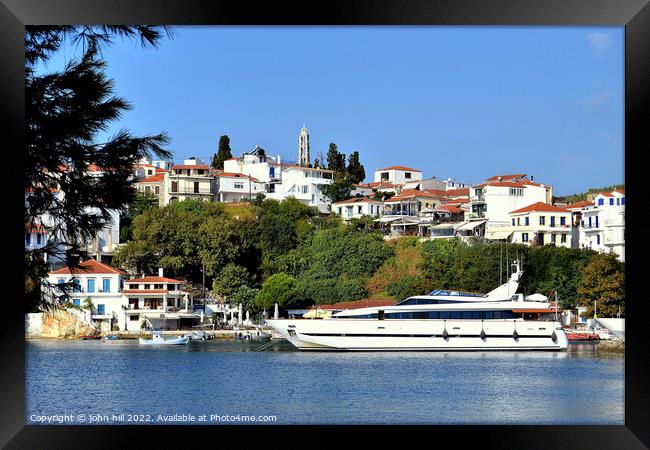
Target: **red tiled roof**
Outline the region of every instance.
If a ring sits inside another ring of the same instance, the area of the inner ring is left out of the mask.
[[[138,183],[150,183],[163,182],[164,180],[164,173],[160,173],[162,174],[158,174],[151,176],[147,177],[137,182]]]
[[[343,204],[354,203],[365,202],[382,203],[382,201],[376,200],[374,198],[368,197],[354,197],[356,198],[352,198],[333,203],[334,204]]]
[[[381,169],[377,169],[380,171],[387,170],[398,170],[405,171],[418,172],[422,172],[421,170],[409,168],[407,167],[396,165],[398,166],[393,166]],[[416,180],[415,180],[413,181],[418,181]]]
[[[451,196],[469,196],[469,188],[461,188],[459,189],[451,189],[446,191],[446,195]]]
[[[152,276],[147,276],[143,278],[138,278],[127,280],[125,280],[125,283],[183,283],[183,281],[173,279],[164,277]]]
[[[165,173],[167,170],[163,168],[156,168],[155,171],[157,173]]]
[[[523,208],[516,210],[510,212],[510,214],[514,214],[528,212],[536,211],[545,212],[566,212],[564,213],[571,212],[566,209],[551,205],[541,202],[536,203],[532,204]]]
[[[443,209],[448,211],[453,214],[465,212],[463,210],[455,206],[454,206],[446,204],[438,207],[439,209]]]
[[[221,172],[216,174],[216,176],[221,177],[242,178],[250,178],[252,182],[253,180],[254,182],[258,182],[260,181],[256,178],[245,174],[239,173],[225,172]]]
[[[613,191],[613,192],[622,193],[620,194],[625,194],[625,189],[623,188],[618,188]]]
[[[527,175],[525,174],[511,174],[509,175],[497,175],[486,179],[485,181],[496,181],[500,178],[503,180],[511,180],[524,177]]]
[[[176,165],[172,167],[172,169],[179,170],[195,169],[200,170],[208,170],[210,166],[203,164],[199,164],[195,165]]]
[[[128,275],[126,272],[121,270],[99,262],[93,259],[82,262],[76,267],[71,270],[67,267],[54,271],[48,273],[51,274],[56,275],[59,274],[115,274]]]
[[[30,231],[35,232],[40,234],[44,234],[47,232],[43,225],[38,223],[32,223],[28,221],[28,222],[25,223],[25,228],[29,229]]]
[[[566,209],[580,209],[585,207],[594,205],[594,202],[585,200],[586,201],[581,201],[565,206]]]
[[[598,194],[596,195],[600,195],[608,197],[612,197],[614,196],[610,193],[605,192],[601,192]]]
[[[327,305],[319,305],[319,308],[325,310],[353,309],[372,307],[387,306],[395,305],[395,301],[391,299],[365,299],[349,302],[340,302],[335,304]]]
[[[394,188],[395,186],[395,184],[390,182],[381,181],[379,182],[372,182],[368,183],[368,186],[372,188],[379,188],[383,187],[388,188]]]
[[[387,202],[398,201],[403,199],[407,199],[421,197],[441,199],[440,195],[433,192],[427,191],[428,190],[423,191],[412,189],[403,189],[398,195],[394,196],[387,200]],[[444,192],[442,191],[436,191],[439,192]]]

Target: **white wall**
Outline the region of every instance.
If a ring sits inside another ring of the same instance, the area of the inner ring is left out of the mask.
[[[414,181],[422,179],[422,172],[414,171],[407,171],[395,169],[389,170],[375,170],[375,176],[374,181],[377,182],[382,181],[381,175],[384,173],[388,173],[388,181],[389,181],[395,184],[403,184],[407,182]],[[405,177],[408,174],[410,174],[410,178]]]

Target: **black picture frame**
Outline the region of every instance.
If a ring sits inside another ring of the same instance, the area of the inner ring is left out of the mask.
[[[7,271],[4,286],[11,288],[2,302],[3,320],[0,330],[3,346],[2,367],[0,374],[2,417],[0,444],[10,448],[129,448],[135,439],[147,446],[169,446],[175,437],[184,441],[183,447],[226,445],[225,435],[236,435],[256,446],[272,443],[303,447],[317,440],[322,444],[338,444],[352,438],[368,442],[393,436],[408,445],[418,445],[413,435],[423,439],[422,446],[442,445],[446,442],[474,443],[483,447],[548,449],[552,446],[575,449],[618,448],[632,449],[650,447],[650,394],[649,351],[644,347],[648,306],[642,292],[642,209],[641,196],[644,165],[641,158],[647,147],[650,76],[650,7],[647,0],[454,0],[441,1],[343,0],[300,4],[267,2],[257,4],[219,1],[125,0],[90,3],[82,0],[2,0],[0,7],[0,31],[2,74],[0,109],[2,128],[13,143],[3,145],[5,175],[11,175],[12,181],[5,184],[10,201],[5,204],[4,222],[20,236],[23,202],[21,175],[24,122],[24,67],[23,38],[24,24],[124,24],[128,23],[190,25],[445,25],[625,26],[625,158],[627,217],[626,236],[638,236],[626,253],[626,288],[627,296],[625,380],[625,426],[420,426],[401,431],[402,427],[370,426],[361,430],[354,427],[211,426],[25,426],[25,361],[24,312],[17,259],[24,250],[20,239],[8,239],[11,248],[5,256]],[[9,213],[8,205],[16,206],[14,213]],[[295,436],[296,431],[306,431],[306,435]]]

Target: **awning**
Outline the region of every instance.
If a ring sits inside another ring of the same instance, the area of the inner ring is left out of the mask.
[[[382,217],[378,219],[375,219],[376,222],[386,223],[395,221],[399,219],[399,217]]]
[[[487,221],[485,220],[480,220],[478,221],[471,221],[457,228],[457,231],[465,230],[470,231],[483,224]]]
[[[495,240],[505,239],[512,235],[513,231],[501,230],[487,230],[485,236],[486,239],[490,239]]]

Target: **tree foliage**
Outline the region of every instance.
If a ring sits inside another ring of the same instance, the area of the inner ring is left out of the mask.
[[[582,269],[582,277],[578,285],[577,292],[579,296],[578,301],[581,306],[588,306],[584,317],[593,317],[595,308],[598,317],[616,317],[620,310],[621,317],[625,317],[625,281],[624,264],[618,261],[613,254],[595,254],[590,257],[588,264]]]
[[[227,301],[232,302],[233,297],[241,287],[251,287],[254,283],[250,273],[245,267],[232,263],[228,263],[214,279],[212,290],[213,294]]]
[[[232,154],[230,146],[230,138],[226,135],[222,135],[219,140],[217,152],[213,156],[211,164],[212,168],[223,170],[224,168],[224,161],[230,158],[232,158]]]
[[[365,179],[366,175],[364,166],[361,164],[358,150],[349,155],[349,159],[347,168],[347,172],[349,176],[353,183],[360,183]]]
[[[261,309],[266,311],[272,307],[277,302],[279,306],[283,306],[289,303],[294,297],[295,279],[291,276],[283,273],[279,273],[271,276],[265,280],[260,291],[258,292],[254,303]]]

